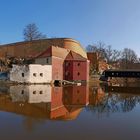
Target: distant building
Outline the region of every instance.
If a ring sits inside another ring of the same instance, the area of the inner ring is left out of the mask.
[[[108,65],[106,60],[101,58],[100,57],[99,53],[97,52],[87,52],[88,61],[89,59],[90,61],[90,69],[91,73],[96,72],[102,73],[103,71],[109,68],[109,65]]]
[[[90,61],[90,68],[92,68],[92,70],[97,71],[98,71],[99,62],[98,59],[99,61],[99,56],[97,52],[87,52],[88,61],[89,59]]]
[[[109,69],[109,65],[108,65],[106,60],[100,59],[99,61],[98,70],[100,74],[104,71],[108,69]]]

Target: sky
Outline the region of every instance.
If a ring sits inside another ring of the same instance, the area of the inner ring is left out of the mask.
[[[87,45],[96,43],[100,41],[108,45],[112,45],[114,49],[122,50],[124,48],[130,48],[134,50],[140,57],[140,0],[0,0],[0,44],[4,44],[16,42],[23,41],[23,30],[27,24],[31,23],[35,23],[39,28],[40,32],[46,34],[48,38],[57,37],[65,37],[72,38],[77,40],[81,43],[83,47],[86,47]]]

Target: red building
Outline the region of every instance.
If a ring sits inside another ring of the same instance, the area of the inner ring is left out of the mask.
[[[89,61],[85,58],[78,54],[74,52],[70,51],[70,52],[67,56],[65,60],[64,69],[64,76],[65,80],[71,80],[69,81],[78,80],[87,80],[88,82],[89,76]]]
[[[58,87],[54,87],[53,86],[51,95],[50,112],[50,118],[53,119],[66,119],[64,120],[75,119],[77,117],[81,110],[82,110],[83,106],[87,105],[89,102],[89,93],[88,86],[84,85],[82,86],[76,86]]]
[[[63,88],[63,103],[66,105],[84,105],[84,106],[88,104],[89,102],[89,87],[87,85],[83,85],[81,86],[68,86]]]
[[[68,49],[52,46],[47,49],[47,50],[40,54],[35,58],[35,63],[38,64],[48,65],[52,65],[52,80],[60,80],[77,81],[79,80],[88,81],[89,77],[89,61],[85,58],[79,54],[72,51]]]

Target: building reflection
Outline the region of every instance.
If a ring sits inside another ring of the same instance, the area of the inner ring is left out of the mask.
[[[94,113],[94,114],[98,113],[99,114],[105,114],[103,113],[110,114],[116,112],[125,112],[132,111],[135,107],[140,101],[139,87],[120,87],[104,85],[98,86],[92,86],[88,87],[88,85],[84,85],[78,86],[74,85],[72,86],[56,87],[52,87],[49,85],[18,85],[16,86],[4,87],[0,87],[0,111],[2,111],[14,113],[25,116],[28,118],[40,119],[63,120],[73,120],[77,118],[77,117],[83,109],[84,107],[88,111],[90,111]]]
[[[30,117],[41,119],[45,119],[64,120],[72,120],[76,118],[79,114],[83,108],[84,106],[88,105],[88,100],[89,102],[88,96],[89,92],[88,91],[88,86],[84,85],[80,86],[73,85],[75,86],[59,87],[52,87],[48,85],[29,85],[31,86],[23,85],[18,85],[16,86],[10,86],[8,91],[10,92],[8,93],[0,94],[0,110],[3,111],[14,113]]]

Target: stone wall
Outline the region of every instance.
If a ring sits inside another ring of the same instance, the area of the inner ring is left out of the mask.
[[[33,64],[29,65],[13,65],[13,67],[11,71],[10,72],[10,80],[15,82],[24,83],[50,83],[52,80],[52,65],[40,65]]]

